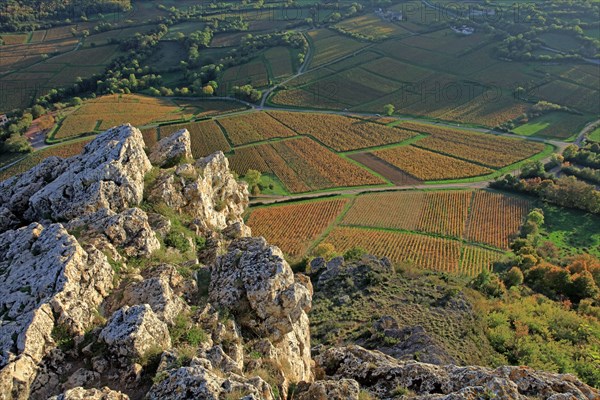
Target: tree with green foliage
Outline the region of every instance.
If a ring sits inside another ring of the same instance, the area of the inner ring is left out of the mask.
[[[521,270],[517,267],[513,267],[508,271],[507,271],[504,277],[504,282],[507,288],[512,288],[510,287],[518,286],[522,284],[524,280],[524,276]]]
[[[383,107],[385,115],[390,116],[395,112],[395,108],[394,105],[390,104],[387,104]]]
[[[260,179],[261,181],[262,176],[261,172],[258,171],[253,169],[249,169],[246,173],[244,177],[246,182],[247,182],[252,194],[256,194],[260,193],[259,185]]]
[[[334,257],[336,253],[335,247],[330,243],[325,242],[318,245],[317,245],[313,251],[313,255],[316,257],[320,257],[326,259],[324,260],[328,260]]]
[[[23,136],[19,133],[13,133],[4,143],[3,150],[9,153],[27,153],[33,151],[33,149],[29,141]]]

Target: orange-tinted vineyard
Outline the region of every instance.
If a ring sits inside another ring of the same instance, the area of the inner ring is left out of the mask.
[[[230,151],[230,147],[219,126],[212,120],[208,120],[199,122],[179,125],[160,126],[160,137],[162,138],[170,135],[181,129],[187,129],[190,134],[192,149],[192,153],[195,158],[204,157],[217,151],[221,151],[226,152]]]
[[[359,195],[342,222],[347,225],[365,226],[428,232],[449,236],[462,237],[472,196],[472,191],[425,192],[401,191],[378,194]]]
[[[447,192],[429,192],[425,194],[424,208],[421,213],[417,230],[451,236],[461,237],[464,231],[471,199],[473,194],[469,191],[451,191]]]
[[[145,145],[147,149],[152,149],[153,146],[157,143],[158,139],[158,137],[157,128],[154,127],[150,128],[141,129],[142,135],[143,136]]]
[[[338,115],[291,112],[270,112],[272,116],[298,133],[312,136],[321,142],[337,151],[346,151],[400,142],[417,135],[415,132],[397,128],[390,127],[380,124]]]
[[[534,142],[497,136],[481,133],[423,124],[412,122],[403,122],[402,127],[431,135],[416,142],[415,145],[421,147],[482,164],[487,166],[496,168],[509,165],[532,156],[545,148],[543,144]]]
[[[230,157],[232,169],[242,176],[250,169],[256,169],[262,172],[275,174],[283,183],[290,192],[296,193],[345,186],[355,186],[383,184],[382,180],[323,147],[309,138],[297,138],[268,144],[259,145],[251,147],[235,149],[234,154]]]
[[[502,254],[498,252],[481,248],[475,246],[465,245],[462,250],[460,269],[462,274],[474,277],[476,276],[484,270],[490,270],[493,262],[501,258]]]
[[[239,145],[274,138],[295,136],[297,134],[285,126],[266,113],[259,112],[219,119],[219,123],[225,128],[230,139],[234,145]]]
[[[288,256],[297,257],[303,255],[311,244],[335,219],[343,209],[348,200],[344,199],[332,200],[262,208],[252,211],[247,223],[252,229],[253,236],[264,236],[270,243],[280,247]]]
[[[363,248],[368,252],[380,256],[385,256],[395,263],[409,263],[421,268],[457,273],[459,269],[459,263],[461,243],[455,240],[438,238],[422,235],[406,233],[346,227],[335,228],[323,241],[333,244],[337,251],[342,252],[357,246]]]
[[[396,192],[379,193],[362,195],[357,197],[352,206],[343,219],[343,224],[347,225],[351,225],[408,230],[416,230],[423,207],[424,197],[424,192],[418,191],[400,191]]]
[[[28,155],[22,160],[10,167],[1,171],[0,172],[0,181],[7,179],[13,176],[27,171],[40,163],[45,159],[54,156],[65,158],[71,157],[80,154],[84,148],[92,139],[80,140],[48,147],[32,153]]]
[[[488,244],[500,248],[507,249],[509,244],[510,238],[517,233],[527,213],[531,206],[531,202],[527,200],[484,191],[477,191],[473,200],[472,209],[469,225],[465,237],[469,240]]]
[[[427,181],[438,180],[455,179],[485,175],[494,172],[485,167],[415,147],[411,146],[401,146],[372,152],[375,156],[393,165],[411,175],[419,179]]]

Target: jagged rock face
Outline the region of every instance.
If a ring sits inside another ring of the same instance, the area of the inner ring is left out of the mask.
[[[45,187],[48,183],[53,181],[64,172],[68,164],[66,160],[56,157],[49,157],[30,170],[22,174],[13,177],[0,183],[0,203],[3,209],[2,213],[3,217],[0,217],[0,232],[20,226],[20,220],[28,209],[30,197]]]
[[[160,243],[149,223],[147,214],[139,208],[131,208],[117,214],[108,209],[104,208],[92,214],[85,215],[69,222],[66,226],[70,232],[80,230],[86,243],[92,241],[97,248],[107,251],[115,259],[120,259],[119,250],[127,257],[146,257],[160,248]]]
[[[333,380],[317,381],[311,384],[303,383],[299,385],[294,395],[294,399],[301,400],[359,400],[360,386],[355,380],[349,379],[341,379],[339,380]]]
[[[77,387],[69,390],[60,395],[52,397],[48,400],[129,400],[128,396],[120,392],[111,390],[107,387],[102,388],[101,390],[97,389],[85,389],[81,387]]]
[[[24,217],[29,221],[48,219],[59,221],[69,220],[105,208],[118,212],[140,203],[143,197],[144,175],[150,170],[151,165],[143,149],[143,138],[139,130],[128,124],[107,130],[87,145],[81,154],[64,161],[67,166],[62,173],[44,185],[38,185],[35,194],[28,188],[22,192],[32,195],[27,199],[23,198],[15,199],[20,202],[28,201],[29,205]],[[19,176],[17,185],[27,186],[26,176]],[[38,169],[37,175],[48,176],[50,172]],[[48,164],[43,165],[48,168]]]
[[[194,217],[199,228],[205,231],[220,231],[238,222],[243,229],[243,236],[250,236],[250,229],[244,225],[242,215],[248,205],[248,189],[246,184],[238,182],[230,171],[228,161],[222,152],[218,152],[205,158],[200,159],[194,164],[183,164],[176,167],[175,171],[163,171],[157,179],[150,192],[149,200],[157,204],[163,203],[168,207],[179,212],[184,212]]]
[[[168,324],[172,324],[175,318],[183,311],[189,308],[182,298],[183,295],[192,295],[196,289],[195,281],[185,282],[184,279],[174,267],[170,265],[162,265],[151,272],[146,279],[132,284],[123,291],[123,297],[122,304],[132,306],[139,304],[148,304],[160,319]]]
[[[86,250],[58,223],[45,228],[41,224],[34,223],[26,227],[0,234],[0,309],[4,310],[0,332],[1,355],[0,360],[0,392],[10,394],[15,398],[26,398],[39,363],[55,344],[51,335],[54,327],[58,324],[71,335],[82,335],[96,315],[96,308],[112,288],[113,271],[103,254],[93,248]]]
[[[190,135],[187,129],[183,129],[161,140],[155,144],[150,153],[149,158],[152,164],[161,167],[171,167],[179,163],[184,160],[192,160],[193,156],[191,150],[191,140]]]
[[[151,388],[147,396],[148,400],[184,400],[191,399],[218,400],[224,398],[251,400],[270,400],[274,399],[270,386],[259,377],[245,378],[239,375],[231,374],[226,378],[220,377],[218,372],[214,370],[209,360],[194,358],[189,367],[183,367],[165,371],[159,371],[157,376],[163,378]]]
[[[307,313],[311,309],[312,287],[308,278],[301,276],[295,278],[281,251],[277,247],[269,246],[263,238],[241,238],[232,242],[226,255],[220,257],[213,266],[209,294],[210,301],[216,306],[228,309],[236,316],[243,329],[248,329],[258,336],[267,339],[272,343],[274,356],[283,365],[287,364],[286,378],[293,382],[312,381],[310,351],[309,323]]]
[[[482,367],[461,367],[453,365],[440,366],[422,363],[400,361],[377,351],[370,351],[357,346],[328,349],[317,355],[315,360],[329,377],[354,379],[361,385],[382,399],[390,399],[394,397],[393,392],[398,387],[414,391],[417,399],[475,399],[489,398],[491,392],[499,400],[525,399],[532,395],[547,399],[559,399],[563,398],[589,400],[600,398],[600,392],[584,384],[571,375],[554,374],[538,371],[525,367],[501,367],[495,370]]]
[[[125,364],[130,363],[132,359],[139,358],[145,355],[147,351],[155,347],[165,350],[171,347],[171,341],[167,325],[158,318],[149,305],[145,304],[131,307],[125,306],[113,314],[109,320],[105,328],[100,332],[100,340],[104,341],[109,347],[109,351]]]

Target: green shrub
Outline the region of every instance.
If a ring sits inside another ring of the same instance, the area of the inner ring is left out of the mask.
[[[181,252],[185,253],[190,250],[191,247],[188,239],[183,233],[171,230],[166,236],[164,241],[167,246],[175,248]]]

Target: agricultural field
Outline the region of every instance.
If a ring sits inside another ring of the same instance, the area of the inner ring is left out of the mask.
[[[396,167],[382,160],[370,153],[366,152],[360,152],[358,153],[348,154],[348,158],[349,158],[363,165],[372,171],[382,176],[397,186],[411,186],[424,183],[422,181],[410,175]]]
[[[457,179],[480,176],[489,174],[493,172],[491,169],[475,164],[412,146],[401,146],[372,152],[373,155],[420,180],[429,181]]]
[[[355,196],[282,205],[259,207],[250,210],[248,221],[258,225],[263,224],[262,219],[269,215],[268,229],[258,231],[270,241],[279,240],[280,246],[287,255],[297,258],[303,255],[318,243],[331,243],[340,254],[353,247],[360,247],[377,256],[387,256],[395,263],[410,263],[420,268],[438,270],[474,276],[485,269],[489,269],[494,261],[500,259],[508,247],[509,239],[517,234],[526,215],[533,206],[530,200],[481,190],[412,191],[366,193]],[[327,226],[328,235],[307,244],[303,238],[301,247],[292,234],[288,239],[294,251],[293,255],[284,247],[289,245],[279,238],[291,231],[303,231],[306,218],[313,218],[310,212],[303,208],[297,220],[286,215],[295,207],[310,207],[320,210],[336,200],[344,202],[319,230],[319,237],[323,235]],[[268,232],[282,232],[274,235]],[[323,202],[322,208],[316,207]],[[496,230],[489,227],[498,226]]]
[[[98,130],[104,130],[117,125],[128,123],[138,127],[155,122],[180,119],[181,108],[169,100],[136,95],[108,95],[87,101],[64,119],[54,138],[61,139],[80,135]]]
[[[235,86],[241,86],[249,84],[257,88],[266,87],[269,83],[269,76],[267,68],[264,62],[259,57],[247,63],[227,68],[220,79],[218,91],[223,95],[225,95]]]
[[[299,257],[305,254],[310,246],[338,216],[347,204],[348,199],[338,199],[271,207],[259,208],[252,211],[247,221],[252,230],[253,236],[263,236],[268,238],[269,243],[280,247],[284,253],[293,258]]]
[[[472,191],[425,192],[421,191],[402,191],[377,194],[370,194],[358,196],[343,220],[341,224],[427,232],[448,236],[461,237],[464,231],[472,195]]]
[[[265,112],[259,112],[218,119],[218,123],[224,128],[229,138],[234,145],[240,145],[269,139],[295,136],[296,133]]]
[[[507,249],[511,238],[516,234],[524,219],[531,207],[531,202],[525,199],[507,196],[500,194],[481,191],[476,193],[473,199],[472,211],[467,229],[466,238],[473,241],[488,244],[501,249]]]
[[[503,254],[502,252],[495,251],[482,248],[475,246],[463,245],[460,263],[460,270],[462,274],[472,277],[475,277],[485,270],[491,270],[493,263],[501,258]]]
[[[4,170],[0,171],[0,182],[11,177],[27,171],[40,163],[47,158],[54,156],[64,158],[72,157],[81,153],[87,143],[88,143],[93,139],[85,139],[62,144],[60,144],[45,148],[30,154],[16,164]]]
[[[294,71],[294,69],[291,57],[290,50],[285,47],[274,47],[264,52],[265,63],[266,62],[268,66],[270,76],[274,79],[280,78],[292,75]]]
[[[334,25],[334,29],[340,30],[342,32],[347,32],[353,35],[357,35],[360,37],[371,37],[376,40],[399,37],[410,33],[397,24],[383,21],[377,16],[373,14],[367,14],[348,19],[338,24]]]
[[[544,150],[544,144],[496,136],[476,132],[410,122],[404,122],[400,126],[404,128],[431,135],[418,141],[415,145],[423,148],[474,162],[494,168],[498,168],[506,166],[530,157]]]
[[[600,128],[597,128],[591,132],[588,137],[589,137],[589,139],[593,141],[600,142]]]
[[[591,118],[587,116],[581,116],[559,112],[555,112],[535,118],[520,126],[512,130],[513,133],[524,136],[536,136],[563,139],[569,139],[576,135],[585,125]]]
[[[269,114],[298,133],[311,136],[327,146],[337,151],[348,151],[400,142],[417,135],[416,133],[401,129],[338,115],[316,114],[289,112],[270,112]]]
[[[416,234],[381,230],[344,227],[339,227],[332,230],[330,234],[323,241],[332,244],[336,250],[342,253],[354,247],[359,247],[364,249],[369,253],[387,257],[394,263],[403,264],[409,264],[419,268],[455,273],[460,273],[459,266],[461,245],[459,241]]]
[[[160,135],[161,139],[170,135],[182,129],[187,129],[190,133],[192,152],[194,158],[204,157],[218,151],[223,151],[225,154],[231,150],[230,146],[220,128],[213,119],[204,121],[179,125],[169,125],[159,127]]]
[[[319,30],[310,31],[309,36],[315,47],[315,54],[309,66],[312,68],[326,64],[336,60],[342,57],[350,55],[368,45],[366,44],[368,43],[360,42],[327,29],[317,29]]]
[[[249,148],[245,147],[234,150],[234,154],[230,156],[231,168],[242,176],[250,169],[254,169],[273,174],[283,183],[290,192],[296,193],[340,187],[349,187],[384,184],[385,182],[362,168],[340,157],[309,138],[295,138],[254,146]]]
[[[68,86],[74,83],[77,77],[86,78],[102,73],[110,61],[119,54],[116,46],[105,46],[68,52],[76,45],[77,39],[73,38],[62,41],[49,43],[29,44],[18,46],[0,46],[0,74],[18,68],[17,72],[8,73],[0,78],[0,91],[7,95],[0,96],[0,113],[16,108],[29,106],[35,98],[45,94],[51,89]],[[55,53],[62,53],[53,57],[43,58]]]

